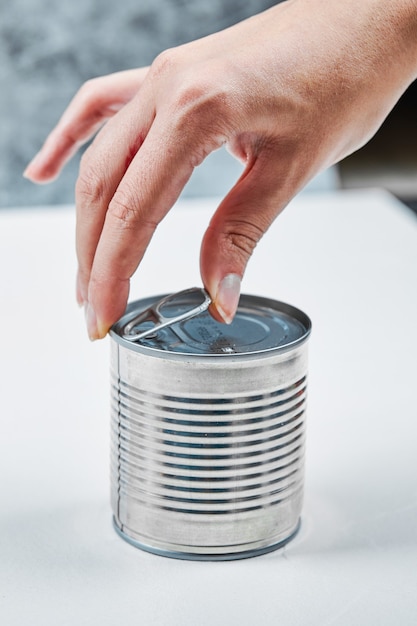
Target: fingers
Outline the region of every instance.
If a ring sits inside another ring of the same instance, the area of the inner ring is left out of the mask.
[[[258,242],[274,220],[293,196],[307,180],[307,168],[299,157],[291,158],[289,148],[277,150],[264,148],[259,152],[254,148],[243,175],[223,201],[214,215],[206,232],[201,246],[200,268],[204,286],[211,295],[213,302],[210,311],[217,320],[229,323],[233,320],[239,301],[241,280],[248,262]],[[247,153],[247,148],[239,152]]]
[[[124,312],[127,302],[130,278],[139,264],[157,226],[175,202],[195,167],[212,151],[226,141],[224,130],[226,116],[221,114],[224,99],[216,93],[210,95],[206,79],[183,81],[177,68],[178,56],[170,54],[158,59],[135,97],[107,123],[83,157],[76,189],[77,219],[77,253],[79,262],[78,299],[86,306],[88,331],[91,339],[102,338],[111,326]]]
[[[194,125],[191,115],[183,116],[179,106],[160,106],[157,111],[151,107],[138,115],[135,108],[141,100],[150,101],[143,91],[103,129],[83,165],[83,177],[88,170],[98,177],[88,191],[85,179],[77,183],[78,221],[78,255],[80,267],[79,289],[86,302],[88,332],[92,339],[102,338],[111,326],[125,311],[129,290],[129,281],[141,260],[157,226],[175,202],[196,165],[211,151],[225,140],[216,134],[211,135],[196,128],[197,117]]]
[[[147,67],[142,69],[125,71],[87,81],[75,96],[62,116],[57,125],[51,132],[41,149],[27,167],[24,173],[25,177],[37,183],[46,183],[56,178],[65,164],[73,155],[81,145],[90,139],[105,122],[136,94],[146,75]]]
[[[76,185],[76,247],[79,266],[77,280],[77,298],[80,305],[89,301],[88,291],[91,272],[96,251],[103,229],[108,210],[114,196],[129,166],[143,143],[155,116],[153,101],[147,106],[133,98],[102,130],[81,160],[79,176]]]

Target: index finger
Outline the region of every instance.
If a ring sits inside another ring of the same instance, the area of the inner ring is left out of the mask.
[[[225,142],[221,133],[205,133],[190,120],[179,119],[168,108],[157,114],[142,145],[124,175],[109,204],[95,252],[88,288],[88,308],[87,319],[90,337],[94,339],[103,337],[111,326],[124,312],[128,297],[130,279],[140,262],[158,224],[174,204],[196,165],[200,163],[207,154]]]

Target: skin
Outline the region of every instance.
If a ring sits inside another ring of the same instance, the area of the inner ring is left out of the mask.
[[[223,31],[162,53],[149,68],[136,69],[90,80],[82,86],[24,174],[37,184],[53,180],[82,143],[97,135],[82,158],[76,188],[78,277],[76,298],[85,308],[90,339],[101,338],[123,313],[128,299],[130,281],[158,224],[172,207],[193,170],[210,152],[224,145],[245,165],[242,176],[221,203],[210,222],[202,242],[200,267],[203,283],[214,301],[210,311],[216,318],[230,323],[237,308],[241,278],[256,244],[288,202],[313,176],[356,150],[371,138],[406,88],[417,77],[417,1],[349,0],[289,0]]]

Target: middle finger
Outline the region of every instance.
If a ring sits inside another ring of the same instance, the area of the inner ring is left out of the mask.
[[[152,123],[155,113],[153,98],[143,96],[144,85],[137,96],[112,118],[100,132],[81,160],[80,171],[75,190],[77,223],[76,228],[76,248],[78,261],[77,296],[80,303],[84,303],[87,299],[89,279],[96,249],[103,227],[108,207],[120,182],[144,140]]]

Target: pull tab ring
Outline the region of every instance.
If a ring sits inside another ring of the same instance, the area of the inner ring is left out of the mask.
[[[137,341],[158,333],[158,331],[166,327],[194,317],[207,310],[212,300],[204,288],[191,288],[166,296],[156,304],[143,311],[126,324],[122,337],[127,340],[132,341]],[[204,300],[200,304],[176,316],[170,317],[163,314],[163,308],[172,303],[177,299],[191,294],[200,294]],[[144,322],[151,322],[153,325],[145,330],[138,333],[133,331],[134,327]]]

